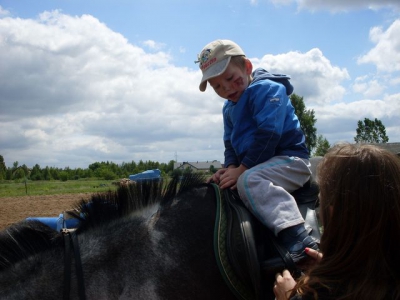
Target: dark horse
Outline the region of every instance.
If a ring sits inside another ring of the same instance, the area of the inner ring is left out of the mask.
[[[0,233],[0,299],[80,299],[86,297],[86,299],[234,299],[247,297],[238,295],[227,282],[231,280],[221,275],[221,262],[216,260],[216,247],[214,243],[215,221],[219,211],[217,204],[218,190],[215,185],[204,183],[202,176],[188,176],[182,180],[174,179],[166,186],[161,183],[144,182],[136,185],[132,184],[117,190],[95,195],[88,201],[80,201],[74,210],[69,213],[80,221],[78,228],[71,233],[58,232],[39,222],[30,220],[14,224]],[[267,291],[264,298],[273,299],[272,291],[273,279],[266,277],[262,284]],[[76,240],[71,241],[65,238],[72,234]],[[70,250],[68,243],[73,245]]]

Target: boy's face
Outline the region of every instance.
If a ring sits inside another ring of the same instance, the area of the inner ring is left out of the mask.
[[[230,62],[227,68],[224,73],[207,81],[213,87],[214,91],[221,97],[232,101],[237,102],[240,98],[245,89],[247,88],[250,83],[251,79],[250,75],[252,71],[252,64],[247,58],[245,61],[245,67],[244,69],[235,64]]]

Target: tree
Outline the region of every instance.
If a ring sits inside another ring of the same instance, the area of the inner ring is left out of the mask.
[[[183,175],[188,175],[192,173],[193,173],[193,171],[190,167],[186,167],[183,171]]]
[[[358,120],[358,126],[356,130],[357,134],[354,139],[356,143],[386,143],[390,140],[386,135],[386,131],[385,127],[381,121],[376,118],[373,120],[367,119],[369,118],[364,118],[364,121]]]
[[[43,178],[42,172],[40,166],[37,164],[35,164],[35,165],[32,169],[30,176],[30,179],[33,180],[42,180]]]
[[[51,171],[50,173],[50,169],[47,165],[46,168],[42,170],[42,175],[44,180],[51,180],[52,178]]]
[[[172,172],[174,169],[174,165],[175,161],[174,160],[170,160],[168,164],[165,167],[165,171],[164,169],[165,173],[167,173]]]
[[[29,168],[24,164],[20,166],[19,165],[18,161],[16,161],[13,163],[12,174],[12,179],[25,179],[26,180],[29,175]]]
[[[7,169],[5,164],[4,159],[2,155],[0,155],[0,180],[4,180],[6,177],[6,171]]]
[[[214,174],[218,171],[217,170],[214,166],[215,165],[210,165],[209,172],[210,170],[210,173]]]
[[[28,193],[28,188],[27,184],[28,178],[30,171],[28,167],[24,164],[22,166],[18,166],[18,161],[17,161],[13,163],[12,174],[10,179],[18,180],[19,179],[23,179],[25,185],[25,189],[27,195]]]
[[[295,112],[299,119],[301,128],[305,135],[306,141],[306,145],[311,154],[311,152],[315,147],[317,142],[317,138],[316,134],[317,130],[315,126],[316,121],[315,114],[314,110],[307,110],[304,103],[303,98],[293,93],[290,98],[293,105],[295,109]]]
[[[315,156],[324,156],[328,151],[331,146],[326,138],[322,137],[324,136],[320,134],[317,139],[315,152],[314,155]]]
[[[61,172],[60,172],[59,176],[61,181],[65,181],[64,182],[68,180],[68,173],[67,171],[63,171]]]
[[[177,177],[182,176],[183,172],[181,169],[173,169],[175,170],[171,171],[171,177]]]

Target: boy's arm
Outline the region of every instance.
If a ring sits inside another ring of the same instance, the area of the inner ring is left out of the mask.
[[[224,135],[223,137],[225,149],[224,154],[224,167],[227,168],[230,166],[235,166],[235,167],[239,165],[239,161],[230,139],[231,139],[231,135],[232,133],[233,127],[232,123],[230,119],[230,111],[232,108],[230,101],[226,101],[223,108],[223,115]]]
[[[260,85],[251,100],[253,117],[257,124],[257,129],[254,134],[254,140],[247,152],[241,163],[249,168],[266,161],[276,155],[276,149],[280,141],[286,116],[286,107],[289,100],[288,96],[286,94],[286,88],[282,85]]]
[[[230,140],[225,140],[227,141],[224,141],[225,148],[224,155],[225,159],[224,163],[224,167],[227,168],[232,165],[236,167],[237,166],[239,165],[239,162]]]
[[[260,163],[264,162],[271,158],[275,155],[275,151],[281,136],[273,132],[268,132],[261,129],[258,129],[255,134],[255,140],[252,145],[247,152],[241,163],[247,167],[247,168],[251,168],[256,165]]]

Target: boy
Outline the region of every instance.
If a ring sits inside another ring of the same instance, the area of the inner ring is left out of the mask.
[[[241,199],[252,213],[275,234],[288,251],[294,262],[298,263],[307,257],[304,251],[306,247],[318,250],[316,242],[308,233],[304,225],[304,221],[293,197],[290,193],[301,187],[309,180],[311,175],[308,151],[305,144],[305,136],[301,130],[299,121],[288,96],[294,91],[289,81],[290,77],[283,75],[273,75],[262,69],[253,70],[252,63],[246,58],[242,49],[235,43],[229,40],[216,40],[205,46],[198,57],[203,76],[199,87],[200,91],[205,91],[208,83],[220,97],[227,99],[223,107],[225,157],[224,168],[217,171],[210,179],[223,188],[237,188]]]

